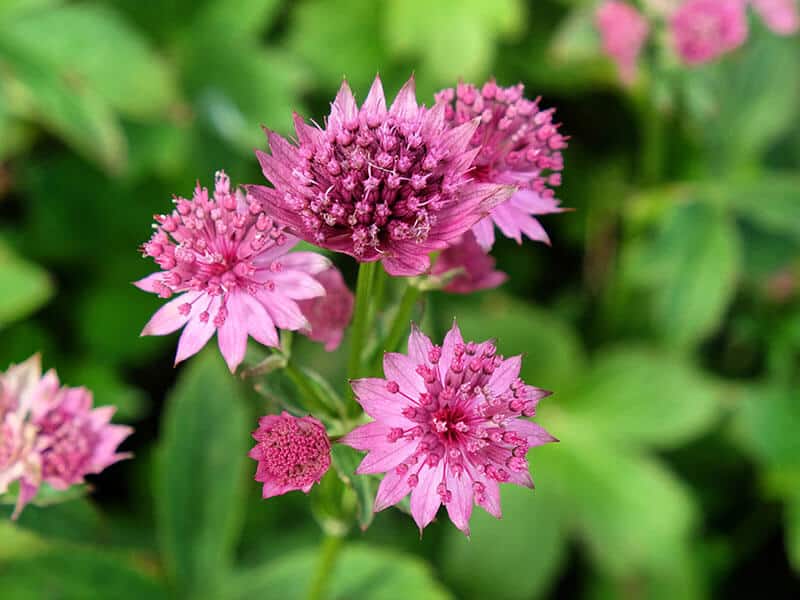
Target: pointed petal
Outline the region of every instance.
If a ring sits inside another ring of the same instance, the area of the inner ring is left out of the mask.
[[[411,513],[421,532],[432,520],[433,520],[441,504],[441,499],[437,491],[437,487],[442,480],[443,470],[445,461],[440,460],[436,467],[432,468],[426,465],[420,470],[418,484],[413,489],[411,495]]]
[[[270,347],[279,347],[279,339],[275,326],[274,319],[264,305],[257,299],[248,294],[241,297],[248,331],[249,335],[262,345]]]
[[[479,244],[484,251],[488,252],[492,247],[495,240],[494,227],[494,223],[490,217],[485,217],[480,220],[472,227],[472,231],[478,244]]]
[[[394,469],[400,464],[410,457],[415,451],[417,446],[416,442],[401,439],[393,443],[387,441],[384,445],[378,446],[370,450],[366,457],[361,462],[356,471],[357,474],[366,474],[387,472]]]
[[[401,392],[415,399],[418,394],[426,391],[423,379],[416,371],[416,364],[408,357],[402,354],[386,352],[383,361],[384,374],[387,380],[398,382]]]
[[[301,271],[309,274],[314,275],[326,270],[333,264],[328,258],[321,254],[314,252],[300,251],[302,252],[293,252],[281,258],[279,262],[284,268]]]
[[[511,384],[515,382],[519,375],[522,363],[522,357],[519,355],[509,358],[503,361],[492,374],[488,382],[488,386],[492,393],[496,395],[500,395],[509,388]]]
[[[412,322],[411,329],[411,333],[408,342],[408,357],[416,364],[429,364],[429,354],[433,347],[431,340],[423,333],[420,330],[416,324]]]
[[[152,293],[157,293],[153,286],[158,283],[161,283],[164,273],[163,271],[158,271],[134,282],[133,285],[144,291]]]
[[[277,292],[288,298],[295,300],[299,300],[320,297],[325,295],[325,289],[319,281],[311,275],[298,270],[288,269],[284,269],[278,272],[267,272],[263,273],[263,279],[274,281],[276,285]],[[256,280],[262,280],[261,275]]]
[[[545,444],[559,441],[541,426],[531,421],[523,419],[513,419],[506,425],[507,429],[515,432],[525,437],[529,446],[532,447],[540,446]]]
[[[415,81],[413,75],[403,86],[397,95],[389,110],[389,112],[402,120],[413,120],[417,115],[419,108],[416,100],[415,91]]]
[[[358,115],[358,109],[357,104],[350,88],[345,79],[342,83],[335,99],[331,106],[331,111],[327,127],[335,129],[342,128],[347,123],[354,121]]]
[[[366,413],[374,419],[392,427],[409,427],[412,423],[402,415],[402,409],[410,403],[401,393],[391,393],[387,388],[387,380],[376,378],[366,378],[350,381],[357,401],[364,409]],[[402,393],[404,387],[400,384]]]
[[[209,318],[204,324],[198,317],[193,317],[187,323],[181,335],[176,353],[175,360],[175,365],[192,356],[205,346],[215,332],[216,328],[213,323],[213,318]],[[216,313],[216,306],[213,312],[209,311],[212,315]],[[218,304],[216,297],[215,300]]]
[[[228,314],[224,322],[217,332],[218,346],[231,372],[235,372],[236,368],[242,361],[246,352],[247,338],[247,326],[246,313],[240,299],[240,293],[234,292],[229,295],[227,301]]]
[[[473,506],[473,495],[472,480],[464,469],[457,476],[453,474],[452,469],[447,469],[446,484],[447,490],[451,492],[451,500],[445,504],[448,514],[451,520],[456,526],[468,536],[470,535],[469,522]]]
[[[430,267],[430,260],[428,254],[401,251],[399,244],[393,248],[390,254],[385,257],[382,262],[385,270],[388,274],[397,277],[402,277],[418,275],[425,273]]]
[[[398,474],[394,468],[393,470],[387,472],[380,484],[376,496],[373,509],[375,513],[400,502],[412,490],[408,483],[408,473]]]
[[[387,111],[386,102],[382,83],[380,77],[376,75],[368,94],[362,106],[362,113],[365,113],[367,116],[374,115],[382,117],[386,115]]]
[[[442,355],[440,360],[441,368],[442,373],[448,368],[452,362],[454,354],[454,350],[456,346],[464,343],[463,338],[455,320],[454,320],[451,328],[445,337],[442,347]]]
[[[374,421],[358,427],[347,434],[338,442],[362,451],[369,450],[386,442],[390,427],[385,423]]]
[[[475,118],[455,127],[446,132],[442,138],[442,145],[448,152],[450,156],[454,156],[466,151],[480,122],[480,117]],[[444,105],[437,105],[443,109]]]
[[[163,306],[153,315],[144,328],[141,335],[164,335],[172,333],[181,328],[188,320],[191,314],[191,310],[188,314],[182,314],[179,309],[183,304],[188,303],[194,307],[194,302],[202,294],[198,292],[188,292],[172,299]]]
[[[258,293],[259,304],[264,307],[268,315],[268,321],[280,328],[294,331],[302,329],[308,325],[308,321],[294,300],[278,292],[263,291]],[[275,333],[274,342],[267,345],[278,347],[278,339]],[[272,329],[274,333],[274,325]]]
[[[546,231],[538,220],[530,216],[526,216],[520,220],[520,228],[523,234],[533,241],[538,241],[550,245],[550,240]]]

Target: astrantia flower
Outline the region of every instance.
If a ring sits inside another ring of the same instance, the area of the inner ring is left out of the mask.
[[[54,371],[50,371],[42,377],[38,355],[0,375],[0,413],[5,412],[2,416],[2,437],[0,441],[0,493],[4,492],[12,481],[20,480],[20,491],[14,517],[18,515],[26,503],[33,499],[42,483],[46,483],[56,489],[62,490],[83,482],[86,475],[99,473],[112,464],[130,455],[117,452],[118,445],[133,432],[129,427],[109,424],[115,409],[109,406],[92,409],[92,394],[84,388],[61,387]]]
[[[474,234],[470,231],[464,234],[459,241],[442,252],[437,258],[432,270],[432,275],[441,275],[459,268],[462,272],[454,277],[443,289],[448,292],[465,294],[480,290],[491,289],[497,287],[507,280],[507,275],[500,271],[495,270],[495,260],[482,249],[475,240]]]
[[[524,88],[522,84],[506,88],[498,87],[493,79],[479,89],[469,84],[459,84],[456,89],[444,89],[436,95],[437,103],[447,106],[446,119],[455,127],[461,127],[479,117],[480,124],[471,139],[471,146],[479,151],[472,174],[477,181],[513,185],[519,188],[510,199],[494,208],[488,217],[480,221],[473,229],[478,243],[485,249],[490,249],[494,242],[494,223],[507,236],[521,243],[523,234],[533,240],[549,243],[549,238],[539,222],[531,216],[562,212],[551,188],[560,185],[563,162],[561,151],[567,147],[567,139],[558,132],[560,125],[552,123],[554,109],[541,110],[537,100],[531,101],[523,97]]]
[[[258,462],[255,480],[263,484],[262,493],[263,499],[299,489],[308,494],[314,483],[318,483],[331,465],[330,443],[324,426],[316,419],[310,416],[299,418],[284,412],[280,415],[269,415],[260,418],[258,428],[252,435],[258,444],[249,451],[249,456]]]
[[[616,62],[622,81],[627,84],[632,84],[636,77],[638,57],[644,44],[648,37],[650,28],[647,20],[633,5],[617,0],[606,0],[597,10],[595,16],[595,23],[602,37],[603,51]]]
[[[354,297],[344,281],[340,271],[334,266],[316,275],[316,279],[321,283],[325,290],[325,295],[312,299],[299,301],[298,304],[303,314],[307,319],[310,330],[300,331],[312,340],[324,343],[325,350],[330,352],[338,348],[342,340],[344,331],[351,321],[354,304]]]
[[[711,61],[743,44],[749,34],[744,0],[688,0],[679,7],[670,19],[670,27],[675,49],[679,56],[686,64],[695,65]]]
[[[329,267],[330,261],[318,254],[310,252],[287,253],[298,240],[284,232],[281,226],[265,213],[259,201],[237,190],[232,192],[228,177],[222,172],[217,172],[213,197],[198,184],[192,199],[176,198],[173,213],[155,216],[158,225],[151,239],[142,246],[144,255],[152,257],[162,270],[136,282],[136,287],[171,300],[155,313],[143,330],[142,335],[166,335],[183,327],[175,359],[177,363],[197,353],[216,332],[220,350],[232,372],[244,358],[248,335],[265,346],[279,346],[276,327],[295,331],[308,325],[296,301],[324,295],[324,287],[312,276]]]
[[[417,275],[429,267],[428,253],[445,247],[512,193],[513,189],[495,182],[473,182],[471,167],[476,151],[468,145],[477,124],[471,121],[453,129],[444,121],[444,108],[439,106],[429,109],[416,103],[413,78],[405,84],[387,111],[381,80],[377,76],[364,103],[359,109],[347,83],[343,83],[333,104],[324,129],[309,125],[296,115],[295,122],[298,143],[294,145],[275,133],[267,132],[271,154],[257,152],[264,174],[274,187],[248,186],[248,191],[263,202],[264,210],[285,224],[292,233],[314,244],[353,256],[360,262],[382,261],[387,272],[393,275]]]
[[[752,6],[758,13],[768,27],[774,32],[780,35],[790,35],[796,33],[800,28],[800,14],[798,11],[798,4],[797,0],[751,0]]]
[[[453,523],[468,535],[473,502],[500,518],[499,483],[507,482],[532,487],[526,456],[528,448],[556,440],[540,426],[524,418],[535,416],[537,402],[549,393],[528,385],[518,378],[521,365],[520,356],[502,359],[492,342],[464,343],[455,323],[440,348],[414,327],[409,339],[408,354],[388,353],[384,356],[384,379],[362,379],[351,382],[357,399],[367,414],[375,420],[354,430],[341,440],[355,449],[370,451],[356,470],[359,474],[386,473],[379,487],[374,506],[375,512],[394,505],[411,492],[411,514],[421,530],[433,520],[440,506],[444,504]]]

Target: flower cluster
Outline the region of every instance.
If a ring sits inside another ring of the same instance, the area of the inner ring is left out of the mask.
[[[322,128],[295,115],[296,142],[267,130],[269,152],[256,152],[269,186],[249,185],[236,190],[223,172],[217,172],[212,193],[198,184],[191,198],[175,198],[172,212],[156,216],[155,232],[141,249],[160,269],[134,285],[167,300],[145,326],[142,335],[166,335],[182,329],[175,359],[176,364],[195,354],[216,334],[220,350],[232,373],[244,360],[248,338],[278,350],[269,365],[287,365],[290,346],[279,344],[278,329],[298,331],[333,352],[340,344],[354,311],[367,319],[378,311],[361,294],[358,306],[339,271],[321,253],[289,251],[299,240],[354,257],[359,263],[381,262],[388,274],[398,276],[431,275],[428,287],[443,286],[447,292],[462,293],[499,286],[506,278],[488,254],[495,240],[495,228],[521,244],[523,236],[549,244],[549,237],[535,216],[562,211],[553,189],[560,186],[567,140],[554,120],[554,110],[540,108],[540,99],[526,100],[522,84],[502,88],[493,79],[479,87],[465,83],[437,92],[430,107],[417,103],[412,77],[388,107],[377,76],[360,108],[345,81]],[[387,353],[384,363],[385,379],[361,379],[351,382],[358,401],[376,421],[355,429],[348,411],[315,415],[349,432],[342,442],[369,452],[358,473],[385,473],[373,508],[380,510],[411,494],[411,509],[420,529],[430,523],[442,502],[456,525],[467,533],[473,503],[500,516],[499,482],[532,486],[526,456],[529,448],[555,439],[529,420],[544,392],[519,380],[520,358],[502,359],[491,342],[465,344],[455,325],[440,348],[414,328],[409,344],[409,356]],[[285,412],[261,417],[249,456],[258,462],[255,476],[266,498],[296,490],[308,493],[331,466],[331,442],[324,424],[314,416],[295,416]],[[366,340],[353,340],[350,353],[358,357]],[[305,384],[304,393],[314,394],[315,385]]]
[[[791,35],[800,30],[800,11],[796,0],[645,0],[646,9],[654,18],[655,22],[665,24],[673,51],[683,63],[690,66],[704,64],[738,48],[745,42],[748,36],[747,7],[752,7],[770,29],[778,35]],[[648,19],[627,0],[604,0],[597,9],[595,23],[602,37],[603,51],[616,62],[622,81],[630,85],[635,78],[637,60],[651,29]]]
[[[61,387],[56,372],[51,370],[42,376],[39,356],[35,355],[23,363],[11,366],[5,373],[0,374],[0,481],[0,494],[5,493],[12,482],[19,482],[19,491],[13,518],[18,516],[26,504],[33,500],[42,484],[46,483],[55,489],[62,490],[83,482],[86,475],[99,473],[109,466],[131,455],[117,452],[118,445],[133,432],[129,427],[109,424],[115,409],[109,406],[92,409],[92,394],[84,388]]]
[[[455,323],[440,346],[434,346],[429,338],[416,329],[412,331],[408,344],[408,354],[387,353],[384,358],[384,379],[362,379],[351,382],[358,401],[373,421],[354,430],[342,442],[368,453],[357,469],[357,473],[386,473],[377,492],[374,509],[378,511],[397,503],[410,493],[412,515],[421,530],[431,522],[443,503],[454,525],[468,534],[473,503],[496,517],[501,517],[499,483],[510,483],[533,487],[526,456],[529,449],[556,440],[540,426],[526,419],[535,415],[538,402],[550,393],[524,383],[519,377],[521,356],[503,359],[492,342],[464,343],[459,329]]]

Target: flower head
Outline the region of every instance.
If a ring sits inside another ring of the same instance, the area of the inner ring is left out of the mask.
[[[299,301],[298,304],[309,325],[310,330],[301,332],[313,340],[324,343],[325,350],[330,352],[338,348],[342,340],[344,331],[351,321],[354,305],[354,296],[345,283],[340,271],[334,266],[316,275],[316,279],[321,283],[325,290],[325,295],[311,299]]]
[[[117,452],[117,447],[133,431],[129,427],[109,424],[115,408],[110,406],[92,409],[92,394],[84,388],[61,387],[57,375],[51,370],[42,377],[39,356],[34,356],[22,364],[11,367],[0,377],[0,493],[5,492],[9,484],[15,481],[20,481],[20,491],[14,516],[18,516],[24,506],[33,499],[42,483],[62,490],[83,482],[86,475],[99,473],[109,466],[130,455]]]
[[[800,30],[800,15],[797,0],[750,0],[753,7],[763,20],[768,27],[775,33],[782,35],[791,35]]]
[[[560,124],[553,124],[554,109],[540,110],[539,99],[532,101],[523,98],[524,85],[520,84],[506,88],[499,87],[492,79],[479,89],[470,84],[460,84],[454,89],[444,89],[436,95],[437,103],[446,105],[446,120],[455,127],[461,127],[477,118],[481,121],[471,139],[471,145],[478,153],[472,174],[477,181],[518,186],[518,190],[505,202],[496,206],[487,218],[480,221],[473,229],[478,243],[485,249],[490,249],[494,242],[495,223],[504,234],[521,244],[522,234],[534,240],[549,243],[548,236],[538,221],[531,216],[562,212],[551,188],[560,185],[563,162],[561,151],[567,147],[567,139],[558,132]]]
[[[341,441],[355,449],[370,451],[358,467],[357,473],[386,473],[378,489],[374,509],[378,511],[395,504],[411,492],[411,513],[421,530],[431,522],[442,503],[456,527],[468,534],[473,502],[500,518],[499,483],[507,482],[532,487],[526,456],[528,448],[556,440],[542,428],[523,417],[535,416],[537,403],[549,393],[528,385],[518,378],[521,365],[520,356],[502,359],[492,342],[464,343],[459,328],[454,324],[441,347],[433,345],[429,338],[414,328],[409,339],[408,354],[387,353],[384,358],[384,379],[362,379],[351,382],[357,399],[367,414],[375,420],[352,431]]]
[[[616,62],[622,81],[627,84],[632,84],[636,77],[638,56],[649,34],[650,29],[648,21],[634,6],[619,0],[606,0],[597,10],[595,14],[595,23],[601,35],[603,44],[603,51]]]
[[[284,412],[280,415],[269,415],[260,418],[258,428],[252,435],[258,444],[249,451],[249,456],[258,462],[255,480],[263,483],[262,494],[263,498],[267,498],[295,490],[301,490],[307,494],[314,483],[318,483],[331,465],[330,443],[324,426],[316,419],[310,416],[299,418]]]
[[[497,287],[507,280],[507,275],[500,271],[495,270],[495,260],[478,245],[472,232],[466,232],[459,241],[442,252],[437,258],[432,270],[432,275],[442,275],[456,269],[462,269],[461,273],[455,276],[443,289],[448,292],[466,294],[481,290],[490,289]]]
[[[232,372],[244,358],[248,335],[264,345],[275,347],[279,344],[276,327],[295,331],[308,325],[296,301],[324,295],[324,287],[312,276],[329,267],[330,262],[319,254],[308,252],[287,253],[298,240],[284,232],[281,226],[265,213],[259,201],[239,190],[231,191],[229,178],[222,172],[217,172],[213,196],[198,184],[191,199],[175,198],[176,208],[169,214],[156,216],[157,228],[150,240],[142,246],[144,255],[152,258],[162,270],[134,283],[137,287],[169,300],[144,327],[142,335],[165,335],[184,327],[178,346],[175,362],[179,362],[197,353],[216,332],[220,350]]]
[[[512,193],[512,188],[492,182],[474,182],[471,170],[476,151],[468,145],[478,123],[470,121],[452,129],[444,120],[444,107],[427,108],[416,103],[413,79],[407,81],[388,110],[381,82],[377,76],[365,101],[359,109],[347,83],[343,83],[333,104],[324,129],[308,125],[299,116],[294,117],[298,144],[294,145],[273,132],[267,132],[271,153],[256,152],[264,174],[274,187],[249,186],[247,191],[263,201],[264,210],[285,224],[292,233],[314,244],[353,256],[360,262],[382,261],[387,272],[393,275],[417,275],[429,267],[428,252],[442,249]]]
[[[690,65],[695,65],[709,62],[743,44],[749,34],[744,0],[686,0],[671,17],[670,27],[675,49],[682,61]]]

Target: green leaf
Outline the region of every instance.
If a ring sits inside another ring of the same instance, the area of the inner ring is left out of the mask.
[[[162,439],[158,464],[155,475],[157,523],[162,551],[168,575],[173,587],[181,597],[219,598],[223,581],[232,562],[234,549],[242,522],[244,509],[243,485],[246,469],[250,425],[244,401],[234,379],[226,369],[218,352],[208,351],[193,359],[170,396],[161,429]]]
[[[545,484],[538,477],[542,469],[537,465],[534,475],[537,475],[538,487],[536,492],[517,486],[502,486],[502,504],[503,518],[498,520],[476,507],[470,522],[471,538],[467,537],[453,526],[447,528],[443,552],[443,569],[447,580],[459,593],[460,598],[511,600],[525,600],[544,596],[567,557],[567,513],[561,500],[553,488]],[[536,462],[535,450],[532,461]]]
[[[61,600],[78,600],[95,597],[100,593],[103,597],[123,600],[130,599],[167,600],[166,590],[156,581],[139,570],[129,561],[100,550],[66,547],[56,548],[28,558],[13,558],[5,563],[0,571],[0,586],[4,597],[19,600],[36,600],[44,598],[57,598]]]
[[[254,37],[267,28],[281,7],[281,0],[239,0],[233,11],[230,3],[226,0],[210,0],[203,4],[187,32],[189,36],[209,35],[215,36],[222,32],[231,39],[237,39],[247,36]]]
[[[602,435],[624,444],[642,444],[670,448],[684,443],[711,427],[718,415],[721,392],[709,378],[683,359],[648,349],[632,347],[601,351],[598,360],[570,393],[571,400],[561,404],[571,417],[591,426]]]
[[[800,572],[800,492],[795,491],[795,494],[788,501],[786,508],[786,522],[787,548],[790,560],[793,567],[796,572]]]
[[[345,547],[334,568],[327,598],[331,600],[395,600],[400,597],[418,600],[446,600],[452,597],[434,578],[430,566],[417,558],[391,551],[359,544]],[[317,559],[317,549],[311,548],[289,554],[266,565],[248,572],[242,572],[230,582],[230,600],[274,597],[283,600],[298,600],[306,597],[310,581],[309,574],[314,572]]]
[[[740,259],[740,241],[736,230],[728,218],[705,204],[695,203],[676,207],[666,219],[658,236],[632,263],[633,272],[628,274],[634,279],[648,284],[653,294],[653,314],[655,323],[666,341],[676,347],[689,347],[699,342],[718,327],[736,290]]]
[[[289,49],[306,61],[326,87],[338,87],[344,76],[356,90],[367,90],[377,71],[383,72],[388,61],[388,54],[380,35],[381,19],[384,9],[380,3],[360,0],[310,0],[305,2],[293,3],[287,41]]]
[[[52,281],[46,272],[41,268],[14,255],[11,249],[0,240],[0,329],[12,322],[22,319],[46,303],[54,293]]]
[[[797,432],[797,427],[800,422],[800,397],[795,386],[785,387],[766,385],[749,388],[741,400],[735,423],[735,430],[741,443],[757,460],[766,465],[777,468],[786,467],[800,467],[800,437]]]
[[[40,10],[61,4],[64,0],[3,0],[0,3],[0,21],[6,20],[17,16],[26,12],[30,12]]]
[[[520,32],[525,21],[523,3],[518,0],[499,0],[489,3],[482,0],[441,0],[435,3],[424,0],[390,0],[385,11],[384,22],[388,45],[395,54],[405,58],[422,58],[427,78],[450,85],[455,85],[459,78],[470,80],[482,78],[489,74],[497,42]]]
[[[165,62],[150,49],[145,38],[132,28],[116,13],[106,6],[74,5],[30,13],[0,26],[6,44],[12,44],[31,60],[37,62],[61,80],[67,91],[85,89],[94,93],[112,108],[133,117],[144,118],[162,114],[176,98],[176,86]]]
[[[791,235],[800,239],[800,177],[793,172],[777,172],[765,172],[756,179],[709,184],[712,191],[719,196],[721,201],[731,207],[736,214],[771,233]]]
[[[358,521],[362,530],[366,530],[372,522],[374,516],[373,507],[376,490],[373,478],[363,475],[357,475],[355,472],[363,457],[361,453],[349,447],[337,443],[332,446],[332,462],[341,479],[355,490],[358,506]]]

